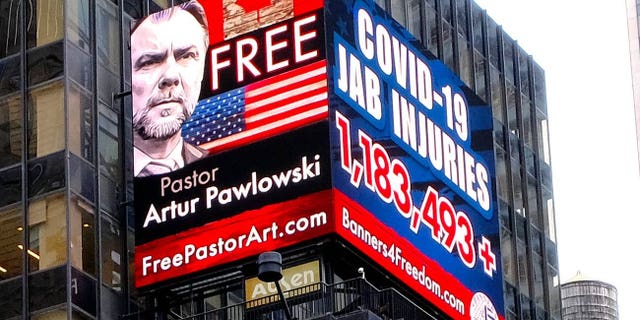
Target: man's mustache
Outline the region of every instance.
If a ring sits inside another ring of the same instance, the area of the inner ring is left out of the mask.
[[[172,91],[167,95],[160,93],[155,94],[149,97],[147,101],[146,108],[149,109],[161,104],[171,102],[175,102],[180,104],[185,105],[186,99],[185,94],[181,91]]]

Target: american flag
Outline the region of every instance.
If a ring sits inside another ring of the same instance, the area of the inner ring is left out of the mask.
[[[236,89],[202,100],[198,103],[190,120],[183,126],[182,133],[185,141],[199,146],[212,152],[217,152],[253,142],[300,127],[324,119],[328,116],[326,61],[322,60],[306,66]]]

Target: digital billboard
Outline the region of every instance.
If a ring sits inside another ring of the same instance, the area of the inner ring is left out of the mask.
[[[330,232],[331,224],[328,107],[323,2],[318,0],[284,0],[280,1],[188,1],[136,21],[131,25],[131,41],[135,228],[136,234],[135,269],[136,287],[143,287],[208,269],[212,267],[306,240]]]
[[[136,237],[135,268],[136,288],[207,271],[214,267],[332,233],[338,234],[449,316],[456,319],[499,319],[504,313],[495,189],[495,175],[491,108],[478,98],[448,67],[422,50],[419,42],[370,0],[285,0],[279,1],[189,2],[143,19],[133,25],[131,38],[134,147],[134,197]],[[168,23],[175,19],[180,22],[178,28]]]
[[[334,210],[336,229],[340,235],[451,317],[457,319],[496,319],[504,317],[499,245],[499,224],[496,212],[495,177],[491,108],[480,99],[442,62],[429,56],[418,41],[384,11],[369,0],[337,0],[325,2],[327,29],[330,106],[329,112],[332,147],[332,182],[335,189]]]

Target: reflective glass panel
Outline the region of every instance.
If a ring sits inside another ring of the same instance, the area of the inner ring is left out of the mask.
[[[72,194],[70,201],[69,213],[71,245],[71,253],[70,258],[72,266],[87,273],[95,276],[96,272],[96,257],[95,238],[97,230],[95,223],[95,211],[94,206],[81,197]]]
[[[69,126],[68,129],[68,146],[70,151],[88,161],[93,161],[94,154],[93,135],[93,122],[94,110],[91,92],[85,90],[72,81],[69,86],[67,103],[69,112],[68,119]]]
[[[27,7],[27,44],[28,48],[40,46],[62,39],[64,34],[63,4],[64,0],[32,0]]]
[[[39,157],[64,149],[65,125],[64,100],[64,93],[62,81],[57,81],[43,86],[31,89],[29,94],[28,125],[28,148],[30,158]]]
[[[20,28],[21,24],[20,13],[22,0],[7,0],[3,1],[0,1],[0,59],[20,51],[21,41],[21,35]]]
[[[40,310],[63,304],[66,300],[67,285],[66,268],[64,265],[59,267],[33,273],[29,275],[29,286],[30,310],[35,313]],[[32,316],[32,319],[66,319],[66,313],[50,312],[45,315]],[[64,318],[60,318],[63,314]]]
[[[30,50],[27,54],[27,74],[29,87],[61,76],[64,74],[64,66],[63,62],[64,58],[63,53],[63,41],[58,41],[47,45]]]
[[[0,194],[2,195],[0,198],[0,207],[2,207],[21,201],[22,189],[22,165],[17,165],[12,167],[11,167],[0,170]]]
[[[0,212],[0,281],[19,276],[22,272],[22,251],[18,248],[23,242],[24,231],[22,210],[21,207],[2,209]]]
[[[17,163],[21,160],[22,154],[22,101],[19,95],[7,96],[9,97],[0,98],[0,168],[9,166]]]
[[[36,200],[29,203],[28,224],[29,222],[29,240],[28,253],[31,270],[41,270],[66,263],[67,252],[66,231],[66,199],[63,193],[59,193]]]
[[[89,51],[92,37],[90,30],[90,2],[85,0],[67,0],[67,17],[66,21],[67,27],[67,40],[85,51]]]
[[[122,255],[122,243],[124,235],[121,235],[120,229],[120,225],[118,222],[106,215],[103,215],[101,221],[101,239],[100,239],[102,254],[102,278],[103,284],[112,289],[117,291],[121,291],[121,277],[123,273],[123,268],[124,258]]]

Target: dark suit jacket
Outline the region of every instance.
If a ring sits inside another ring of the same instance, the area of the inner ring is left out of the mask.
[[[207,156],[208,155],[208,151],[197,146],[190,144],[185,141],[183,143],[183,147],[182,154],[184,161],[185,165],[186,165],[195,161],[203,158]]]

